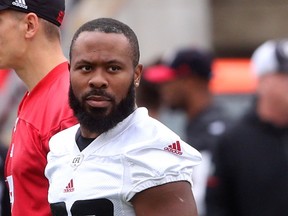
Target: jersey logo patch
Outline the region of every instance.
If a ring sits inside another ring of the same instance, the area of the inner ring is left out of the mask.
[[[164,148],[165,151],[168,151],[175,154],[181,155],[183,154],[181,150],[180,142],[179,141],[175,141],[177,142],[173,143],[167,147]]]
[[[82,162],[84,158],[84,155],[82,154],[80,154],[78,155],[72,159],[71,164],[71,165],[75,170],[79,165],[80,167],[80,165]]]
[[[73,192],[74,190],[73,180],[72,178],[64,190],[64,193]]]

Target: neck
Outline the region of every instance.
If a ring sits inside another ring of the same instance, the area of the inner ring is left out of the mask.
[[[101,133],[91,132],[85,128],[81,125],[80,126],[80,132],[82,137],[87,138],[93,139],[97,138],[100,134]]]
[[[40,46],[35,46],[28,51],[27,51],[25,56],[21,60],[21,65],[16,65],[14,69],[20,78],[26,85],[29,91],[31,91],[50,71],[56,66],[63,62],[67,61],[62,51],[59,43],[52,43],[44,45]]]

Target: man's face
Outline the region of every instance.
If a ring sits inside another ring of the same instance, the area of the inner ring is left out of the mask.
[[[90,132],[87,136],[94,134],[97,135],[110,129],[129,115],[135,108],[135,83],[139,82],[141,71],[141,66],[133,67],[129,42],[125,36],[121,34],[94,32],[82,32],[75,42],[71,55],[70,76],[71,83],[69,95],[70,104],[76,115],[81,125]]]
[[[24,27],[24,24],[23,19],[21,22],[21,17],[23,17],[26,15],[21,13],[10,10],[2,10],[4,11],[0,11],[0,48],[1,46],[0,53],[0,68],[14,68],[16,64],[17,64],[19,59],[22,55],[22,51],[24,46],[23,40],[22,39],[24,38],[23,31],[22,27]]]
[[[287,95],[288,89],[288,74],[286,73],[279,73],[275,72],[277,73],[267,74],[260,78],[258,86],[258,93],[261,98],[262,104],[265,104],[265,106],[271,108],[273,111],[271,115],[272,122],[281,126],[285,125],[286,127],[288,124],[288,93]]]
[[[185,104],[186,98],[185,100],[186,95],[186,91],[184,90],[186,85],[185,83],[186,81],[182,79],[175,79],[175,80],[161,84],[161,89],[160,87],[161,92],[161,96],[164,104],[174,110],[174,109],[177,110],[177,109],[181,110],[185,109],[186,105]]]

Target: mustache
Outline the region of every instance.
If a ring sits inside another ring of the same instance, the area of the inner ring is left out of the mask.
[[[111,100],[115,100],[115,97],[112,95],[106,92],[105,90],[101,89],[94,89],[90,91],[85,94],[84,94],[82,98],[85,99],[86,99],[92,96],[104,97]]]

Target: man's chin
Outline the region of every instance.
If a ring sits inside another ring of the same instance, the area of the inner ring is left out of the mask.
[[[92,116],[94,116],[98,118],[99,117],[104,117],[108,115],[109,115],[109,110],[111,110],[106,107],[95,107],[91,108],[91,107],[87,109],[87,113]]]

